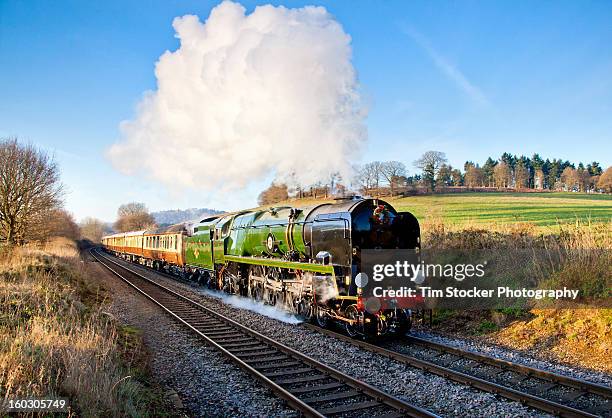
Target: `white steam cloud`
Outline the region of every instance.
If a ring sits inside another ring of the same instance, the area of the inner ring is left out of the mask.
[[[262,302],[257,302],[248,298],[235,295],[231,295],[218,291],[206,289],[200,289],[199,292],[206,295],[219,299],[225,303],[243,309],[258,313],[285,323],[296,324],[302,323],[303,321],[294,315],[286,311],[281,307],[267,305]]]
[[[174,52],[166,51],[156,63],[157,91],[146,93],[138,107],[135,119],[121,123],[122,140],[110,148],[107,155],[118,169],[127,174],[140,174],[174,188],[183,188],[236,190],[273,173],[277,180],[305,185],[327,180],[334,172],[349,180],[352,172],[351,163],[357,157],[366,138],[365,116],[351,59],[351,38],[322,6],[297,9],[268,6],[257,7],[249,16],[241,5],[227,1],[214,8],[206,22],[202,23],[197,16],[189,15],[177,18],[172,22],[181,46]]]

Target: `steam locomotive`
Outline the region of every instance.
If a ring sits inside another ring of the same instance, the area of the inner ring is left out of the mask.
[[[417,249],[420,245],[420,231],[418,221],[409,212],[397,212],[390,204],[378,199],[351,198],[310,206],[286,206],[242,211],[214,216],[202,220],[190,231],[183,224],[166,228],[115,234],[103,237],[102,244],[106,250],[125,259],[181,276],[219,290],[281,307],[323,327],[335,323],[344,327],[349,335],[375,337],[406,332],[411,326],[411,312],[407,309],[382,306],[377,312],[371,312],[365,308],[361,291],[354,280],[361,270],[361,251],[367,249]]]

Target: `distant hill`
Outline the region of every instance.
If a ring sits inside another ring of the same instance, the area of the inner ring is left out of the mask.
[[[161,226],[170,225],[188,221],[199,221],[204,218],[218,214],[224,213],[225,212],[207,208],[189,208],[191,209],[179,210],[181,209],[160,211],[151,213],[158,225]]]

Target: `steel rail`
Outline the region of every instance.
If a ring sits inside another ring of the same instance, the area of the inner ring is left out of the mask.
[[[312,405],[321,402],[320,398],[334,398],[334,394],[322,397],[308,398],[308,387],[304,393],[307,397],[300,397],[300,389],[291,391],[269,377],[275,373],[266,374],[251,365],[258,362],[240,358],[235,349],[226,347],[237,344],[227,343],[229,339],[223,341],[224,337],[240,338],[231,334],[236,331],[251,339],[259,341],[262,345],[272,347],[281,354],[311,367],[325,376],[336,380],[340,383],[356,390],[355,395],[367,396],[371,402],[363,402],[373,408],[384,406],[393,410],[389,416],[437,417],[437,415],[397,398],[326,365],[245,326],[161,284],[156,282],[94,250],[90,250],[90,254],[106,268],[140,293],[155,303],[177,320],[186,326],[240,367],[269,387],[277,396],[285,400],[289,406],[307,416],[319,417],[326,416],[325,412],[332,414],[345,412],[343,406],[332,408],[327,407],[321,411]],[[203,331],[202,326],[184,318],[187,309],[195,309],[206,316],[199,315],[199,321],[215,319],[226,325],[226,331],[211,322],[207,323],[208,330]],[[167,296],[184,303],[180,311],[174,311],[151,294],[151,290],[160,292]],[[143,289],[107,264],[111,263],[141,280],[149,289]],[[271,351],[265,353],[270,358],[275,358]],[[252,351],[247,348],[241,348],[240,352]],[[347,412],[351,411],[351,404],[347,405]],[[296,369],[297,373],[307,369]],[[221,341],[214,341],[218,337]],[[227,342],[225,348],[223,342]]]
[[[563,417],[598,417],[598,415],[585,411],[544,398],[524,392],[465,373],[419,358],[387,349],[377,345],[355,339],[328,329],[321,328],[312,324],[303,324],[307,328],[352,344],[371,352],[382,355],[408,365],[478,389],[496,394],[546,412]]]
[[[553,382],[589,393],[604,397],[608,399],[612,399],[612,388],[602,385],[590,382],[582,379],[578,379],[552,372],[539,369],[514,362],[480,354],[441,343],[413,336],[405,336],[405,340],[422,346],[465,358],[488,364],[499,368],[523,374],[528,376],[532,376]]]

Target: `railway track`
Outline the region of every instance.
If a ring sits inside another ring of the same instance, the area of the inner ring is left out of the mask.
[[[493,393],[555,415],[566,417],[612,417],[612,389],[608,387],[495,358],[478,354],[442,344],[419,338],[407,336],[405,341],[425,348],[424,355],[416,355],[385,348],[384,343],[377,345],[354,339],[342,334],[310,324],[305,324],[306,327],[353,344],[361,348],[393,359],[400,362],[463,384]]]
[[[331,416],[354,417],[435,417],[436,415],[366,384],[240,324],[166,287],[151,280],[96,250],[90,250],[92,257],[140,293],[155,303],[211,346],[217,349],[238,366],[270,388],[275,395],[285,400],[289,406],[306,416],[318,417]]]

